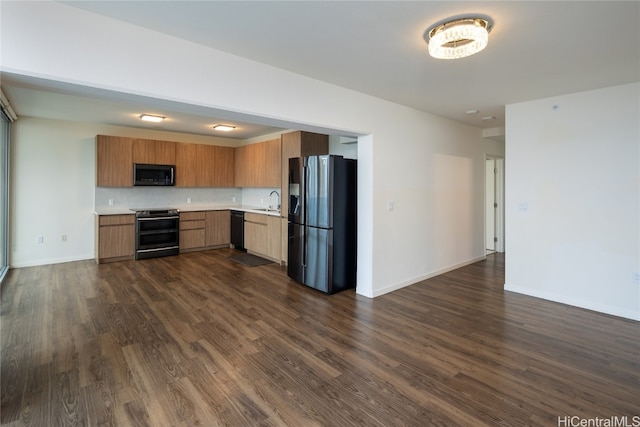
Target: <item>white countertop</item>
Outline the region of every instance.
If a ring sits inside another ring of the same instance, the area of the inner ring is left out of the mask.
[[[280,217],[281,213],[280,211],[266,210],[263,208],[252,206],[246,206],[232,205],[226,206],[214,205],[185,205],[176,207],[181,212],[209,211],[216,210],[235,210]],[[97,215],[112,215],[135,214],[130,209],[121,207],[117,208],[105,208],[99,209],[94,212]]]

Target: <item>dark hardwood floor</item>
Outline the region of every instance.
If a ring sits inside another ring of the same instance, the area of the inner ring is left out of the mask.
[[[371,300],[348,291],[328,296],[289,281],[285,270],[274,264],[251,268],[227,260],[234,251],[223,249],[164,258],[98,265],[87,261],[11,270],[2,289],[0,325],[1,341],[1,425],[168,426],[277,426],[481,426],[570,425],[567,420],[620,417],[640,416],[640,323],[502,291],[505,257],[496,253],[483,261]]]

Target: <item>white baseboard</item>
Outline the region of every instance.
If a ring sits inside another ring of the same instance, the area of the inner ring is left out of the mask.
[[[505,283],[504,290],[538,298],[571,306],[590,310],[619,317],[637,321],[640,321],[640,312],[593,302],[581,300],[564,295],[551,292],[547,292],[510,285]]]
[[[19,263],[11,263],[9,268],[19,268],[30,267],[62,263],[95,259],[94,253],[87,255],[81,255],[61,258],[45,259],[35,260]]]
[[[384,288],[376,290],[374,290],[373,295],[374,298],[399,289],[406,287],[428,279],[448,272],[486,259],[486,255],[485,255],[469,260],[431,272]]]

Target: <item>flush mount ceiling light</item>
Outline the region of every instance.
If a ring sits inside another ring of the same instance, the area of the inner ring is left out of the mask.
[[[454,18],[434,24],[425,31],[424,38],[428,45],[429,52],[432,57],[440,59],[454,59],[463,58],[479,52],[487,46],[488,40],[488,35],[493,25],[491,19],[487,17],[473,16],[469,17]]]
[[[146,114],[142,114],[141,116],[140,114],[140,119],[144,121],[152,122],[156,123],[161,122],[166,118],[162,116],[161,116]]]
[[[235,126],[219,124],[213,126],[213,129],[219,131],[224,131],[226,132],[231,131],[235,129]]]

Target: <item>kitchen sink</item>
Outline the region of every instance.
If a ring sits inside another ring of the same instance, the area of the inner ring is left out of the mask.
[[[279,209],[265,208],[257,208],[253,209],[250,209],[255,211],[270,212],[280,212],[280,210]]]

